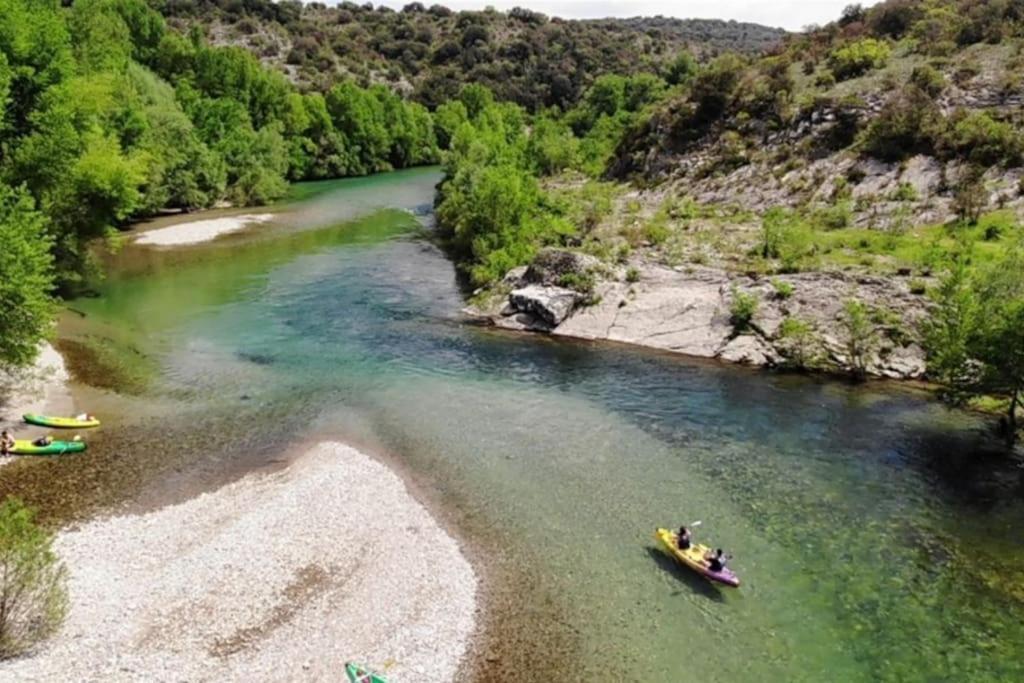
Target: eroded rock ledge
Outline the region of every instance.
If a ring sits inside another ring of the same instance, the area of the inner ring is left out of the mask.
[[[556,257],[545,251],[537,264],[511,271],[490,303],[468,310],[502,328],[535,331],[590,340],[612,340],[695,356],[759,366],[804,365],[830,372],[857,371],[856,362],[851,356],[850,335],[844,321],[844,306],[850,299],[862,302],[870,314],[865,369],[871,375],[899,379],[921,378],[925,373],[925,353],[916,341],[916,328],[927,311],[925,297],[911,292],[906,279],[816,272],[766,277],[748,276],[702,266],[671,267],[639,261],[603,270],[586,256]],[[756,311],[745,329],[739,331],[732,318],[733,300],[743,295],[757,299]],[[564,283],[577,281],[585,275],[596,278],[592,295],[584,295]],[[786,319],[805,323],[806,334],[795,338]],[[565,268],[553,273],[545,264],[562,263]]]

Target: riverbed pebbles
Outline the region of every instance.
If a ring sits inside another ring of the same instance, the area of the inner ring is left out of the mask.
[[[344,681],[343,662],[354,660],[379,670],[393,681],[445,681],[454,678],[474,630],[477,577],[458,546],[385,466],[344,444],[323,443],[281,471],[251,474],[214,492],[145,514],[100,519],[60,534],[55,547],[69,569],[70,612],[61,631],[31,654],[0,666],[0,681]]]

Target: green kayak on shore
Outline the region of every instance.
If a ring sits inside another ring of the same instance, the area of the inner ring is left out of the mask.
[[[44,446],[37,445],[29,440],[15,440],[15,446],[9,451],[13,454],[20,455],[59,455],[67,453],[74,453],[81,452],[86,450],[86,444],[82,441],[53,441]]]
[[[345,666],[347,674],[351,683],[388,683],[384,677],[372,672],[364,667],[348,662]]]

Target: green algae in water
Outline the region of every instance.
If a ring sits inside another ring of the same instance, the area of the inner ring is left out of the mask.
[[[173,439],[159,439],[160,450],[177,441],[187,446],[170,458],[176,467],[203,468],[218,460],[244,464],[288,440],[329,435],[377,445],[399,457],[458,507],[470,532],[502,539],[509,563],[526,562],[535,589],[519,596],[518,614],[537,615],[516,637],[521,649],[539,655],[559,635],[576,639],[580,661],[562,662],[573,678],[678,681],[696,667],[737,681],[1018,680],[1023,677],[1024,605],[1013,588],[1024,574],[1020,473],[985,454],[988,447],[973,416],[940,409],[916,393],[749,372],[647,353],[499,333],[459,324],[461,301],[452,268],[434,248],[404,236],[417,225],[407,212],[390,212],[321,230],[301,230],[301,199],[296,214],[283,214],[266,239],[250,235],[182,251],[122,254],[99,299],[80,302],[89,319],[129,331],[159,363],[159,385],[150,392],[185,391],[189,398],[163,415]],[[698,537],[731,550],[744,587],[730,592],[712,587],[665,562],[651,538],[655,526],[704,519]],[[387,191],[390,177],[309,195],[319,210],[357,191]],[[168,476],[152,456],[133,469],[138,481]],[[144,444],[118,446],[133,460]],[[212,432],[219,436],[205,452],[201,442]],[[151,424],[142,433],[159,440]]]

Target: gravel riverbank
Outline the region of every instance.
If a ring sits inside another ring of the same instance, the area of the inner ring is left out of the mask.
[[[477,577],[457,544],[411,496],[400,479],[385,466],[344,444],[322,443],[279,472],[252,474],[219,490],[143,515],[102,519],[60,534],[56,546],[70,571],[71,610],[61,632],[32,655],[0,666],[0,681],[299,681],[344,680],[343,663],[351,659],[381,670],[394,681],[444,681],[453,680],[475,628]]]
[[[134,242],[141,245],[166,246],[177,246],[195,244],[212,240],[221,235],[239,231],[250,225],[265,222],[272,218],[272,214],[247,214],[194,221],[172,225],[168,227],[141,232]]]

